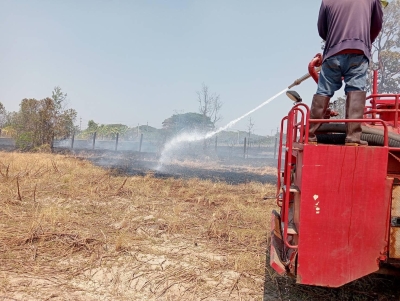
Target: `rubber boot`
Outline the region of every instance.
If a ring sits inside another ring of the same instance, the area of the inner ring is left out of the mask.
[[[310,119],[324,119],[325,113],[328,107],[330,99],[330,97],[316,94],[314,94],[312,101],[310,113]],[[308,142],[314,144],[318,143],[317,142],[317,138],[315,134],[315,133],[320,126],[322,124],[318,123],[310,123],[309,129],[309,133]]]
[[[346,106],[346,119],[362,119],[364,111],[366,99],[366,92],[362,91],[353,91],[347,93]],[[345,145],[350,146],[367,146],[368,144],[367,142],[360,139],[362,133],[361,122],[350,122],[346,124],[346,132]]]

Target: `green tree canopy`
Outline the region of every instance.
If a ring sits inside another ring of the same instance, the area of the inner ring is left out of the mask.
[[[103,124],[98,127],[98,134],[105,138],[113,139],[115,138],[117,133],[120,135],[124,135],[128,130],[128,126],[121,124],[111,124],[103,125]]]
[[[194,130],[204,132],[213,129],[214,125],[211,121],[210,117],[197,113],[186,113],[182,114],[175,114],[168,118],[164,120],[162,124],[164,129],[174,133],[182,131],[192,131]]]
[[[86,130],[87,132],[92,133],[96,132],[99,126],[97,123],[92,120],[89,120],[88,122],[88,126]]]
[[[116,134],[118,133],[120,138],[121,138],[128,133],[129,128],[127,125],[121,124],[100,124],[100,125],[92,120],[89,120],[88,125],[88,126],[85,130],[80,133],[80,137],[84,138],[88,138],[92,136],[96,131],[97,135],[98,136],[102,138],[100,139],[114,139],[116,138]]]

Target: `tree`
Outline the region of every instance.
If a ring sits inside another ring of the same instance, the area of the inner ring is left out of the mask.
[[[99,125],[92,120],[89,120],[88,122],[88,126],[87,130],[89,133],[93,133],[96,132],[99,126]]]
[[[23,99],[20,104],[20,109],[17,114],[13,115],[11,122],[14,132],[16,143],[16,147],[23,150],[32,148],[40,145],[40,130],[39,132],[40,124],[39,114],[40,106],[40,102],[35,99]]]
[[[65,109],[65,104],[66,94],[63,94],[60,88],[56,87],[52,94],[52,98],[47,98],[40,100],[32,99],[23,99],[20,104],[20,108],[17,113],[10,115],[10,124],[14,131],[14,137],[16,140],[16,146],[21,149],[29,149],[45,145],[52,146],[55,137],[64,138],[70,136],[74,129],[74,122],[77,115],[75,110],[71,109]]]
[[[58,117],[57,123],[55,125],[55,135],[56,137],[64,139],[70,136],[77,129],[74,125],[77,116],[77,112],[73,109],[67,109],[62,111],[62,112]]]
[[[213,129],[214,125],[211,121],[209,117],[202,114],[196,113],[185,113],[183,114],[175,114],[168,118],[164,120],[162,124],[164,129],[172,133],[176,133],[182,131],[197,131],[204,132]]]
[[[381,93],[398,93],[400,85],[400,4],[400,0],[393,0],[384,11],[383,25],[382,30],[373,45],[372,54],[372,61],[370,65],[371,70],[379,68],[378,87],[378,91]],[[372,76],[370,75],[368,79],[368,90],[372,91]]]
[[[52,110],[53,115],[51,119],[54,127],[54,131],[53,135],[57,137],[63,138],[67,137],[73,133],[75,129],[74,124],[75,119],[76,121],[77,114],[75,110],[71,109],[66,109],[67,105],[67,93],[63,93],[61,88],[57,85],[52,92],[51,102],[49,104]]]
[[[98,132],[103,138],[110,139],[115,139],[117,133],[122,136],[123,135],[128,131],[128,126],[121,124],[111,124],[103,125],[103,124],[98,127]]]
[[[119,124],[100,124],[100,125],[92,120],[89,120],[87,128],[80,133],[79,136],[83,138],[91,138],[96,131],[98,138],[100,135],[101,139],[116,139],[117,132],[118,134],[121,139],[124,135],[128,134],[129,128],[127,125]]]
[[[98,123],[94,122],[93,120],[89,120],[88,123],[87,128],[79,133],[79,137],[85,139],[91,137],[94,133],[98,131],[99,127]]]
[[[222,106],[222,102],[220,100],[220,96],[214,93],[210,92],[208,87],[203,82],[201,91],[197,91],[199,106],[199,113],[204,116],[204,120],[207,120],[207,118],[212,122],[214,129],[216,124],[222,117],[220,114],[220,110]]]
[[[54,102],[56,112],[59,112],[63,110],[67,104],[66,105],[67,94],[62,92],[61,88],[58,86],[54,88],[54,89],[52,92],[52,98]]]
[[[7,113],[3,104],[0,101],[0,131],[3,128],[6,122],[7,118]]]

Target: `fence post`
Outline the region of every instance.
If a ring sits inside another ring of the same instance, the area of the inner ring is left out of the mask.
[[[97,132],[94,132],[93,136],[93,140],[92,149],[95,149],[95,143]]]
[[[141,152],[142,144],[143,137],[143,133],[141,133],[140,140],[139,148],[139,152]]]
[[[75,133],[73,133],[71,141],[71,149],[75,148],[74,147],[74,139]]]
[[[276,137],[275,136],[275,140],[274,153],[274,159],[276,159],[277,145],[278,138]]]
[[[119,134],[120,133],[116,133],[116,138],[115,151],[117,151],[118,146]]]
[[[247,140],[245,136],[244,141],[244,158],[246,158],[246,152]]]

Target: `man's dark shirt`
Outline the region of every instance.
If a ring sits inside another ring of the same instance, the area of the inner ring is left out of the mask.
[[[383,14],[381,4],[379,0],[322,0],[318,21],[318,29],[320,37],[325,40],[324,59],[341,52],[351,49],[352,51],[357,50],[361,51],[369,60],[371,57],[371,46],[379,34],[382,28]]]

